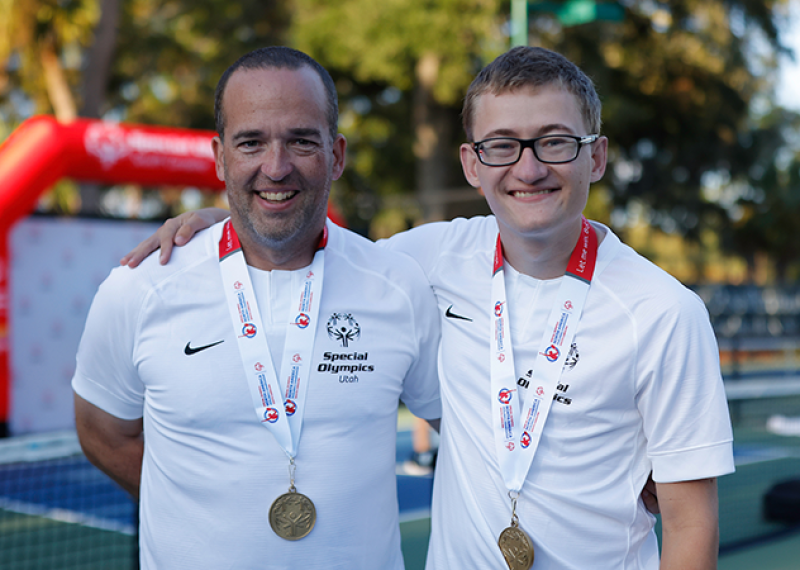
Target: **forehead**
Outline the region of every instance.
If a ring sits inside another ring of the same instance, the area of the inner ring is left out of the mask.
[[[229,79],[222,98],[222,111],[225,117],[226,128],[250,128],[247,123],[268,121],[277,125],[289,122],[295,127],[318,127],[326,124],[326,100],[325,91],[322,81],[315,71],[308,66],[297,69],[276,68],[252,69],[240,69],[233,73]]]
[[[566,130],[574,134],[587,130],[578,99],[573,93],[555,84],[539,87],[523,87],[496,93],[486,92],[478,96],[474,109],[473,122],[474,139],[479,140],[491,136],[506,135],[521,138],[530,138],[556,130],[562,132]]]

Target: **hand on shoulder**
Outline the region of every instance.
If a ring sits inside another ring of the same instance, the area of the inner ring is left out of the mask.
[[[213,225],[229,216],[229,211],[218,208],[206,208],[196,211],[183,213],[176,217],[168,219],[155,233],[144,240],[121,259],[120,265],[135,268],[147,257],[159,248],[161,249],[159,261],[163,266],[170,260],[173,245],[182,246],[189,242],[196,233]]]

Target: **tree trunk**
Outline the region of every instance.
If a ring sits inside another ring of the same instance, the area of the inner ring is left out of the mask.
[[[96,118],[101,118],[106,100],[107,88],[116,44],[118,28],[121,10],[121,0],[101,0],[101,16],[95,31],[94,42],[89,49],[83,74],[83,79],[81,91],[83,101],[80,113],[81,117]],[[81,206],[81,215],[96,215],[100,213],[101,207],[101,185],[82,182],[80,186]]]
[[[443,192],[447,184],[448,164],[447,143],[452,137],[452,125],[446,109],[436,103],[432,93],[438,74],[439,60],[435,54],[426,54],[419,61],[416,67],[416,83],[413,102],[414,108],[413,115],[414,119],[415,141],[413,150],[416,158],[416,182],[418,198],[423,214],[423,220],[427,222],[445,219],[446,203]]]
[[[95,31],[94,42],[89,49],[83,74],[83,81],[81,91],[83,101],[80,113],[81,117],[98,118],[102,115],[116,42],[121,9],[121,0],[101,0],[101,16]]]

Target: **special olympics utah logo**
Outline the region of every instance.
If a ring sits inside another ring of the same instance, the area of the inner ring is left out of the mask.
[[[329,338],[339,341],[342,347],[348,347],[349,342],[356,340],[360,337],[361,330],[359,325],[350,313],[334,313],[327,322],[327,329]]]

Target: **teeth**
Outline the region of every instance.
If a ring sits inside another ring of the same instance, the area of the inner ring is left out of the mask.
[[[527,197],[546,194],[553,192],[554,190],[549,189],[547,190],[543,190],[530,192],[520,191],[514,191],[512,195],[519,197]]]
[[[258,195],[263,199],[270,201],[284,201],[292,197],[295,193],[294,191],[272,192],[268,192],[259,192]]]

